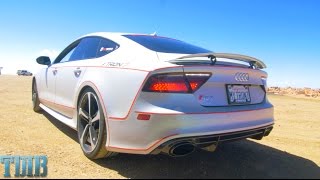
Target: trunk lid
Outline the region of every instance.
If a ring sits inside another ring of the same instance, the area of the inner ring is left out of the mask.
[[[255,69],[237,67],[217,66],[184,66],[183,69],[186,74],[191,73],[200,73],[198,72],[207,73],[212,73],[211,77],[193,94],[199,103],[204,106],[221,106],[244,105],[255,104],[262,103],[265,98],[265,85],[263,80],[268,75],[263,71]]]
[[[173,64],[182,65],[185,74],[200,73],[212,73],[211,77],[196,91],[193,94],[199,103],[203,106],[223,106],[246,105],[256,104],[264,102],[266,94],[266,83],[267,73],[259,69],[267,68],[266,66],[262,61],[252,57],[243,55],[226,53],[206,53],[186,55],[187,54],[178,54],[158,53],[159,60],[168,62]]]

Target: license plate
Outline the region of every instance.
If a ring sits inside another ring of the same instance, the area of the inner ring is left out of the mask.
[[[227,91],[229,104],[247,104],[251,102],[251,100],[249,90],[249,86],[247,85],[227,85]]]

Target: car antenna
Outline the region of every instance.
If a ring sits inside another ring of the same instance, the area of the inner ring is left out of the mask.
[[[211,64],[211,65],[215,65],[216,61],[217,61],[215,56],[213,55],[209,55],[208,58],[210,58]]]

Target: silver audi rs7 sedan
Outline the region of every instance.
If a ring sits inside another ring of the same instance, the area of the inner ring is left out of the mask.
[[[117,153],[148,154],[156,154],[163,153],[173,156],[181,156],[189,154],[197,148],[209,151],[214,151],[219,143],[247,138],[261,139],[270,133],[274,123],[273,106],[268,100],[266,94],[266,85],[267,73],[260,69],[267,68],[263,62],[255,58],[243,55],[226,53],[217,53],[179,40],[155,35],[124,33],[112,33],[102,32],[85,35],[76,40],[64,49],[52,63],[49,57],[42,56],[36,59],[38,63],[47,66],[34,76],[32,83],[32,93],[33,109],[37,112],[44,110],[58,120],[76,130],[83,153],[90,159],[109,157]]]

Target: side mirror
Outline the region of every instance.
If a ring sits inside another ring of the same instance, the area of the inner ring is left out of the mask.
[[[46,65],[50,65],[51,63],[50,58],[46,56],[41,56],[36,59],[36,60],[38,64]]]

